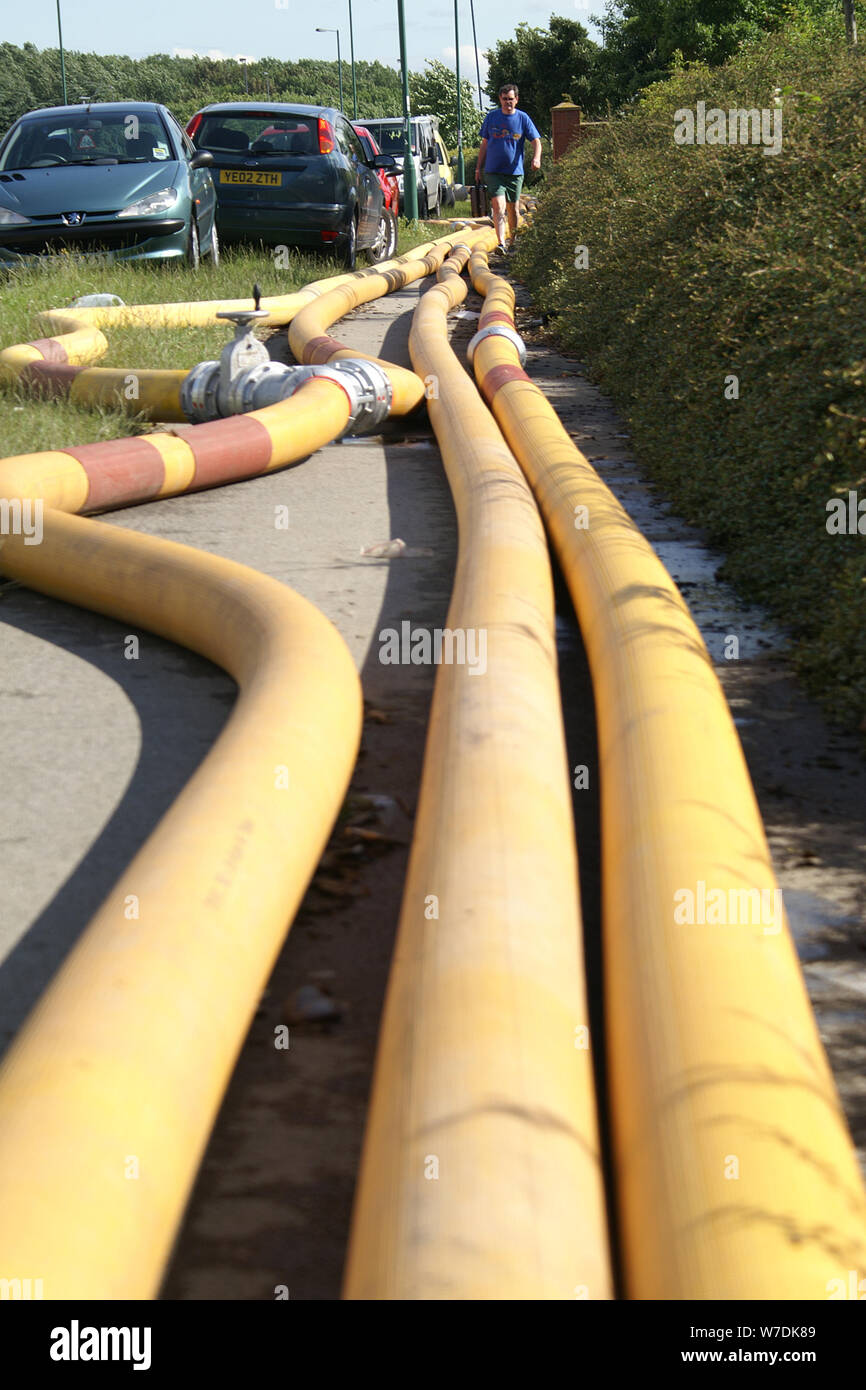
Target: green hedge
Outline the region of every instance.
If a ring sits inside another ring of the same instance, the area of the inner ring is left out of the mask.
[[[746,48],[722,68],[691,67],[646,90],[640,104],[550,169],[538,212],[521,237],[516,267],[566,346],[578,351],[630,421],[638,454],[687,518],[703,525],[727,555],[724,572],[748,598],[765,603],[793,632],[800,671],[833,717],[862,726],[866,705],[866,535],[829,535],[827,501],[852,489],[866,499],[866,55],[823,33],[786,33]],[[774,98],[782,103],[782,149],[774,156],[755,146],[676,145],[673,113],[703,100],[709,108],[774,108]],[[575,247],[587,246],[589,269],[575,269]],[[738,377],[739,399],[726,399],[726,378]]]

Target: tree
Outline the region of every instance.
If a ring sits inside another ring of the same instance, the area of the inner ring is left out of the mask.
[[[457,117],[457,91],[456,74],[438,59],[426,59],[426,72],[409,74],[410,110],[413,115],[433,113],[439,117],[439,129],[444,143],[450,149],[456,149],[458,142]],[[464,145],[477,145],[480,119],[471,83],[461,79],[461,111]]]
[[[5,132],[23,112],[32,106],[32,92],[25,74],[21,72],[17,64],[9,64],[7,50],[15,51],[12,45],[4,44],[0,47],[0,67],[2,67],[3,79],[0,89],[0,131]]]
[[[703,62],[714,67],[727,61],[746,40],[754,39],[799,18],[822,18],[837,10],[838,0],[606,0],[604,16],[590,16],[602,30],[605,42],[597,64],[597,93],[616,106],[645,86],[668,77],[677,62]]]
[[[487,92],[493,101],[497,100],[499,87],[506,81],[514,81],[519,89],[519,106],[527,111],[543,134],[550,134],[551,122],[550,109],[568,95],[589,114],[594,114],[598,106],[594,75],[599,49],[580,22],[553,14],[547,30],[520,23],[513,38],[501,41],[485,55],[489,63]]]
[[[243,70],[236,61],[200,57],[184,58],[155,54],[137,61],[125,55],[103,55],[66,52],[69,99],[74,102],[84,94],[98,99],[145,100],[165,103],[183,123],[209,102],[244,99],[245,89]],[[62,101],[58,49],[39,50],[29,42],[21,47],[0,43],[0,131],[27,111]],[[264,95],[269,82],[272,100],[318,105],[336,104],[338,97],[337,63],[305,58],[292,62],[268,58],[249,67],[250,95]],[[399,116],[402,104],[400,74],[378,61],[358,61],[356,67],[359,105],[363,115]]]

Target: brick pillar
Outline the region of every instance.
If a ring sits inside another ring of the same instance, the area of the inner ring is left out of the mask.
[[[562,102],[551,108],[553,156],[554,162],[561,158],[571,143],[581,139],[581,110],[566,95]]]

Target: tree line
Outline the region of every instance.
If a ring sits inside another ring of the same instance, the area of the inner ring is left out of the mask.
[[[600,45],[577,20],[553,14],[546,29],[521,23],[512,37],[499,41],[488,53],[488,81],[481,99],[493,102],[502,81],[518,82],[521,106],[530,112],[544,135],[550,133],[550,108],[567,95],[591,118],[620,108],[646,87],[693,61],[716,66],[726,61],[746,42],[798,18],[804,24],[844,29],[843,10],[855,0],[606,0],[604,14],[592,17],[603,35]],[[339,99],[339,75],[336,61],[264,59],[244,65],[235,60],[155,54],[139,60],[123,55],[66,52],[67,99],[160,101],[184,123],[205,103],[253,98],[336,106]],[[0,131],[26,111],[62,102],[60,51],[5,43],[0,44]],[[439,113],[444,141],[451,149],[457,145],[456,82],[454,73],[438,60],[428,60],[423,73],[408,74],[412,113]],[[359,60],[355,66],[360,116],[395,116],[402,111],[400,72],[384,63]],[[464,144],[475,145],[480,117],[475,86],[465,79],[461,84]],[[351,94],[351,66],[343,62],[344,97],[348,108]]]
[[[311,59],[292,61],[270,58],[244,65],[234,60],[154,54],[140,60],[127,56],[64,51],[67,97],[73,103],[86,96],[98,101],[153,101],[165,104],[184,125],[205,103],[257,98],[317,105],[339,105],[339,77],[337,63]],[[63,102],[59,49],[38,49],[30,42],[20,47],[5,42],[0,45],[0,128],[5,131],[23,112]],[[368,116],[399,114],[402,102],[398,71],[380,62],[355,61],[359,111]],[[351,99],[351,71],[348,63],[343,63],[344,97]]]

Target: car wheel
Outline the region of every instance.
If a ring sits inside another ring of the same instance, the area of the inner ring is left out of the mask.
[[[380,215],[376,238],[373,244],[366,253],[369,264],[373,264],[390,259],[395,254],[397,241],[397,223],[393,213],[383,206]]]
[[[357,221],[353,213],[350,219],[347,232],[341,243],[336,243],[336,258],[346,271],[354,271],[356,267],[357,235]]]
[[[446,206],[450,207],[454,207],[456,203],[456,194],[453,185],[448,185],[446,191]]]
[[[220,250],[217,227],[215,221],[212,228],[212,236],[210,256],[210,262],[213,267],[218,267],[220,260]]]
[[[189,236],[186,253],[186,265],[193,270],[198,270],[200,263],[200,246],[197,226],[195,220],[191,218]]]

